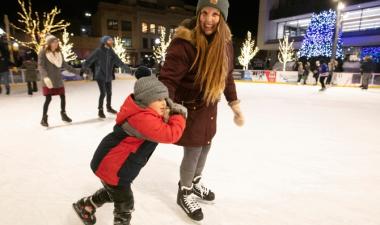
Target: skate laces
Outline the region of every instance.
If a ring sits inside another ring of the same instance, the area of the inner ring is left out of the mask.
[[[185,196],[184,197],[184,202],[189,209],[191,213],[192,212],[193,212],[199,209],[200,209],[200,207],[196,200],[193,198],[192,194],[190,194]]]
[[[210,190],[210,189],[206,187],[203,183],[199,182],[195,184],[195,189],[197,189],[200,193],[200,194],[203,199],[203,196],[207,196],[209,194]]]

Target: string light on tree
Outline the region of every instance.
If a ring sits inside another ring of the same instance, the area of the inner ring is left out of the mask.
[[[124,44],[121,38],[119,37],[115,37],[114,42],[114,50],[117,55],[122,61],[122,62],[127,63],[126,52],[126,47],[125,49]],[[121,68],[119,68],[119,72],[121,72]]]
[[[49,13],[45,12],[41,15],[37,12],[33,11],[31,1],[29,0],[27,5],[23,0],[17,0],[21,8],[21,11],[17,13],[20,18],[18,19],[19,25],[11,24],[15,29],[19,30],[27,35],[29,40],[23,41],[18,40],[19,43],[33,50],[38,53],[45,44],[45,35],[50,34],[63,30],[71,24],[63,20],[56,21],[56,16],[62,12],[55,6]]]
[[[166,29],[164,28],[161,29],[160,38],[158,39],[156,39],[156,44],[158,45],[153,47],[153,52],[154,56],[158,63],[164,62],[167,51],[167,49],[172,39],[172,34],[170,33],[166,40]]]
[[[247,35],[247,37],[243,44],[243,45],[241,48],[241,54],[238,58],[239,63],[242,65],[244,70],[246,70],[248,69],[248,65],[252,58],[258,53],[259,49],[258,47],[254,48],[255,44],[255,40],[252,40],[251,35],[251,34],[248,30]]]
[[[278,57],[279,61],[283,64],[283,71],[286,71],[286,66],[287,62],[289,62],[295,60],[294,55],[293,40],[290,44],[289,42],[289,38],[287,34],[282,41],[279,40],[279,51]]]
[[[324,11],[319,14],[312,14],[311,22],[308,28],[301,47],[300,52],[300,56],[308,58],[317,57],[331,57],[332,52],[333,40],[336,22],[336,12],[330,9],[329,11]],[[342,58],[343,56],[341,34],[340,32],[338,39],[337,58]]]
[[[62,42],[60,43],[61,47],[62,54],[63,54],[65,62],[66,61],[70,61],[75,60],[77,59],[77,55],[72,51],[73,45],[73,43],[70,43],[70,34],[64,29],[62,36]]]

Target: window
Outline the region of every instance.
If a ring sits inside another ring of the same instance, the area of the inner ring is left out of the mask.
[[[132,39],[127,37],[127,38],[124,39],[125,42],[124,43],[125,47],[130,48],[132,47]]]
[[[279,22],[277,25],[277,39],[281,39],[286,35],[288,35],[290,37],[300,37],[305,35],[308,27],[310,23],[311,19],[300,19],[302,20],[298,20],[283,22]]]
[[[159,34],[160,34],[166,30],[167,29],[163,26],[159,25],[157,29],[158,33]]]
[[[118,21],[113,19],[108,19],[107,22],[107,28],[110,30],[118,30]]]
[[[142,31],[143,33],[147,33],[148,31],[148,24],[144,22],[142,24]]]
[[[156,25],[154,24],[150,24],[150,33],[155,34],[156,33],[156,29],[155,31],[156,28]]]
[[[147,38],[143,38],[143,48],[146,49],[148,48],[148,39]]]
[[[152,50],[153,48],[156,44],[155,43],[155,39],[151,39],[151,46],[150,46]]]
[[[376,7],[372,8],[368,8],[360,10],[351,11],[343,13],[342,31],[345,32],[365,31],[366,30],[379,29],[380,27],[380,7]]]
[[[132,31],[132,23],[129,21],[122,21],[122,31]]]

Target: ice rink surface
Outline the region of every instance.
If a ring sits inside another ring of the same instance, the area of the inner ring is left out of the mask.
[[[365,91],[353,88],[331,88],[321,94],[316,86],[302,86],[237,83],[238,95],[242,102],[242,110],[246,118],[246,124],[242,129],[233,125],[232,114],[224,99],[219,105],[218,118],[218,130],[205,168],[204,182],[216,192],[215,205],[202,205],[205,216],[203,224],[214,225],[380,225],[380,89]],[[98,90],[95,82],[66,82],[67,112],[74,122],[68,126],[60,120],[59,97],[54,97],[49,110],[49,130],[40,126],[44,98],[39,93],[30,98],[19,86],[11,96],[0,95],[0,225],[82,225],[71,205],[74,201],[95,191],[102,186],[90,169],[89,164],[94,151],[102,138],[112,130],[115,116],[110,115],[104,120],[97,119],[97,106]],[[182,149],[173,145],[159,145],[148,164],[142,171],[132,187],[135,195],[135,209],[131,225],[172,225],[193,224],[176,205],[177,186]],[[113,83],[113,106],[118,109],[126,97],[133,89],[134,80],[118,80]],[[97,210],[98,225],[113,225],[113,206],[109,204]]]

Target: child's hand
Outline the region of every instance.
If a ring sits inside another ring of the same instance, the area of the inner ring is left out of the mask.
[[[169,98],[166,99],[168,105],[170,109],[170,114],[178,114],[183,115],[186,119],[187,117],[187,112],[188,114],[187,108],[182,105],[175,103]]]

